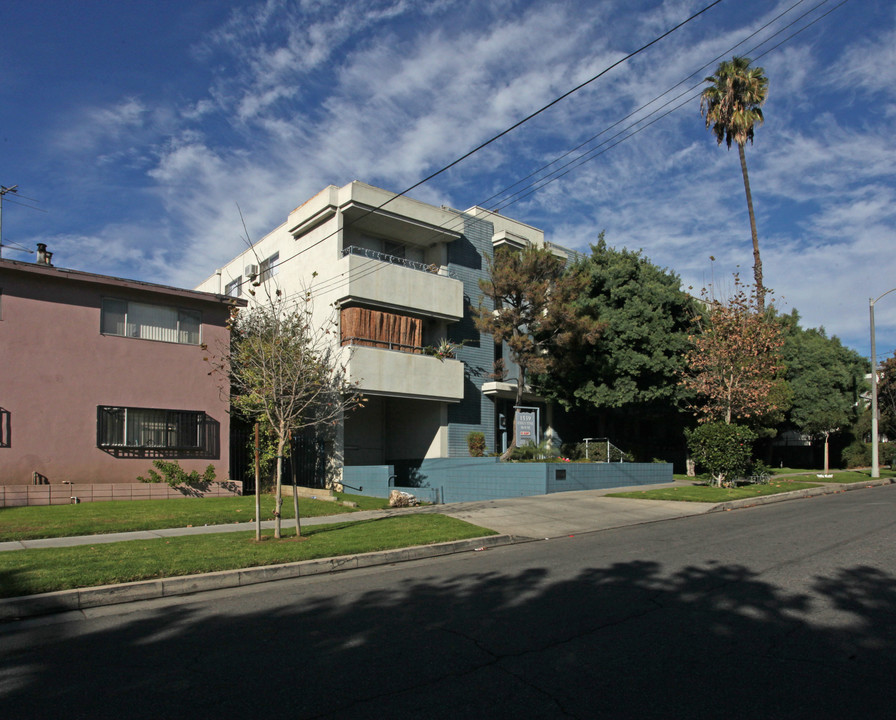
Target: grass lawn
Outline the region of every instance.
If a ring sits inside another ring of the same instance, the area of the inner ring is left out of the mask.
[[[800,482],[781,480],[775,480],[765,485],[749,485],[733,488],[720,488],[703,485],[683,486],[671,488],[608,494],[609,497],[621,497],[637,499],[664,500],[717,503],[732,500],[758,497],[793,491],[806,488],[817,487],[819,483]]]
[[[334,492],[338,501],[349,501],[358,504],[358,510],[369,510],[382,509],[388,506],[388,500],[383,498]]]
[[[243,532],[109,543],[63,548],[27,549],[0,553],[0,597],[12,597],[68,589],[308,560],[487,536],[497,533],[445,516],[428,513],[317,526],[303,529],[302,539],[296,541],[294,529],[284,528],[285,539],[278,541],[269,536],[259,543],[254,540],[254,532]]]
[[[832,470],[828,472],[834,477],[828,478],[817,478],[819,481],[827,483],[853,483],[866,481],[871,479],[871,469],[845,470]],[[888,469],[880,469],[880,478],[892,478],[896,477],[896,472]],[[813,474],[801,476],[807,478],[815,479],[817,474],[822,474],[824,471],[809,471]]]
[[[96,502],[74,505],[39,506],[0,508],[0,541],[35,539],[206,525],[228,524],[254,521],[254,496],[238,497]],[[299,498],[300,517],[317,517],[354,511],[340,503]],[[357,502],[362,510],[386,507],[387,500],[342,494],[339,498]],[[262,495],[261,500],[262,520],[273,519],[274,500],[272,495]],[[294,518],[292,497],[284,499],[282,514],[283,519]]]

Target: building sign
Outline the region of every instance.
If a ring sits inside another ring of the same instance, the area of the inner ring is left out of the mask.
[[[519,447],[530,443],[537,445],[539,441],[538,437],[537,422],[537,409],[529,409],[517,408],[515,419],[516,431],[516,445]]]

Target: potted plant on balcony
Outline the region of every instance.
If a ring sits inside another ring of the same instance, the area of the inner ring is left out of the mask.
[[[437,346],[427,346],[424,350],[425,354],[431,355],[442,361],[446,359],[454,359],[457,351],[464,345],[464,342],[456,343],[443,338],[439,342]]]

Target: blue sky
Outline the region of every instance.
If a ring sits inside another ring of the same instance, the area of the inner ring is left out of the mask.
[[[395,191],[405,189],[653,39],[706,5],[711,0],[627,0],[551,2],[431,0],[213,2],[202,0],[115,2],[33,0],[2,5],[0,19],[0,184],[20,189],[3,201],[3,243],[30,247],[46,241],[58,266],[192,287],[244,247],[238,204],[253,241],[284,221],[288,212],[325,186],[357,179]],[[550,241],[583,250],[605,229],[608,244],[638,249],[697,289],[714,279],[722,293],[736,270],[752,279],[751,242],[737,152],[718,147],[701,119],[694,86],[733,53],[754,57],[771,80],[765,120],[747,154],[766,280],[783,310],[798,309],[806,326],[822,326],[865,355],[869,353],[868,300],[896,286],[893,249],[896,200],[896,8],[890,0],[787,0],[780,2],[724,0],[692,22],[411,194],[412,198],[461,208],[482,204],[545,230]],[[563,176],[505,206],[500,192],[597,134],[587,151],[640,118],[645,118]],[[878,355],[896,350],[896,292],[876,305]],[[4,246],[6,258],[34,259]],[[658,103],[640,107],[673,88]]]

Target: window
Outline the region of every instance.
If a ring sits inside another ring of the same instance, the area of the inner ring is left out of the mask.
[[[7,448],[11,446],[10,439],[10,412],[0,406],[0,448]]]
[[[237,278],[226,284],[225,289],[225,295],[229,296],[236,297],[240,296],[242,291],[242,276],[238,276]]]
[[[206,444],[204,440],[205,413],[195,411],[99,406],[97,425],[97,446],[103,448],[154,449],[195,451],[204,449]]]
[[[101,332],[105,334],[193,345],[200,345],[200,329],[201,317],[198,311],[180,309],[175,307],[104,298],[102,306]]]
[[[264,282],[278,273],[279,252],[277,252],[272,255],[261,262],[259,270],[258,282]]]

